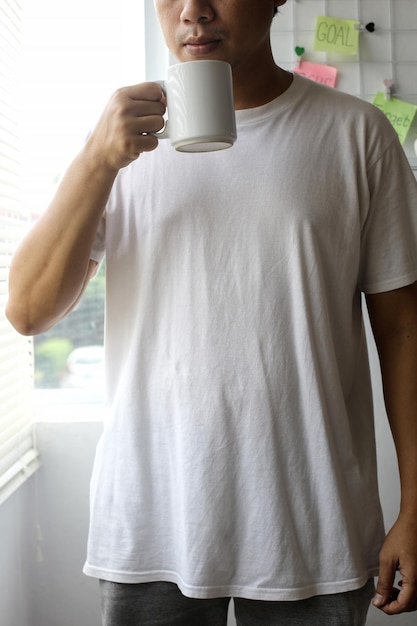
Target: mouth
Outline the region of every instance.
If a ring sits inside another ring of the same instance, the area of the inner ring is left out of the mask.
[[[221,40],[219,39],[204,37],[190,37],[184,41],[183,46],[184,48],[190,56],[197,57],[206,56],[211,54],[216,51],[219,45]]]

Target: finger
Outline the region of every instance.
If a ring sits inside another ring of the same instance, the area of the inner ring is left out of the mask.
[[[396,571],[396,566],[391,562],[383,562],[381,559],[380,564],[380,570],[378,580],[377,582],[375,595],[373,599],[373,605],[378,608],[382,608],[388,604],[393,593],[395,593],[394,582]]]
[[[399,591],[397,601],[396,599],[397,604],[395,608],[399,609],[398,613],[399,612],[404,612],[413,611],[417,609],[417,580],[410,581],[404,579],[398,584],[402,587]]]
[[[144,135],[141,141],[141,151],[144,152],[148,152],[154,150],[158,145],[158,139],[153,135]]]
[[[141,101],[132,101],[131,114],[136,117],[144,117],[152,115],[157,115],[161,116],[164,115],[166,108],[165,104],[161,101],[149,101],[143,100]]]
[[[166,107],[162,101],[154,101],[125,99],[122,101],[118,102],[114,110],[114,114],[119,119],[129,121],[130,118],[139,118],[151,116],[158,116],[162,117],[165,113]]]
[[[408,595],[402,595],[402,591],[396,590],[395,589],[396,593],[393,593],[388,602],[382,607],[380,607],[383,612],[388,615],[395,615],[416,610],[417,605],[414,594]]]
[[[392,592],[389,597],[388,599],[382,607],[380,607],[383,611],[388,613],[389,612],[395,608],[399,594],[399,589],[393,588]]]
[[[144,152],[149,152],[155,149],[158,145],[158,139],[154,135],[148,134],[150,135],[145,134],[139,135],[132,139],[124,145],[123,153],[125,157],[123,160],[123,166],[127,165],[131,162],[135,160]]]
[[[133,100],[139,100],[160,101],[164,95],[162,88],[160,84],[155,82],[148,82],[123,88],[119,91],[126,94],[126,96]]]
[[[417,585],[412,584],[401,581],[400,580],[399,585],[401,589],[394,588],[386,603],[378,607],[385,613],[389,615],[394,615],[417,610]]]
[[[156,92],[157,96],[155,98],[155,92],[148,92],[143,90],[141,85],[139,85],[139,91],[132,87],[128,87],[122,88],[115,92],[108,104],[107,111],[112,117],[123,119],[130,116],[137,117],[155,114],[162,115],[165,113],[166,107],[162,99],[162,91]]]
[[[139,157],[142,152],[148,152],[154,150],[158,145],[158,138],[154,134],[148,133],[140,133],[134,134],[132,133],[123,140],[118,147],[121,162],[123,163],[122,167],[123,167]]]
[[[150,133],[154,133],[160,131],[164,127],[165,123],[163,117],[158,115],[152,115],[154,116],[138,117],[131,121],[127,129],[128,134],[140,135]]]

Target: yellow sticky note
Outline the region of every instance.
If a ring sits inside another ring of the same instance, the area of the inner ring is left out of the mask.
[[[388,100],[385,93],[379,91],[374,98],[373,104],[383,111],[396,131],[402,144],[405,142],[407,136],[413,121],[415,115],[417,111],[417,105],[412,104],[393,97]]]
[[[339,19],[326,16],[319,16],[317,19],[314,45],[314,49],[318,51],[329,52],[345,55],[354,55],[358,53],[359,39],[360,30],[356,27],[360,25],[359,21]]]

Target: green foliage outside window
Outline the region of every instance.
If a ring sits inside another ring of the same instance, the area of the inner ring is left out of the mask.
[[[35,388],[60,388],[66,370],[67,360],[73,349],[80,347],[94,345],[103,345],[104,341],[105,272],[105,264],[103,263],[96,277],[90,281],[82,298],[76,309],[47,332],[34,337],[35,367]]]

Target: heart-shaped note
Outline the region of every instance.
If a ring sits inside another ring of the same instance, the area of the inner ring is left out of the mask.
[[[299,46],[295,47],[295,51],[297,56],[300,57],[304,54],[305,50],[305,48],[303,47],[297,47]]]
[[[383,82],[384,86],[388,89],[392,87],[393,85],[393,80],[391,79],[384,79]]]

